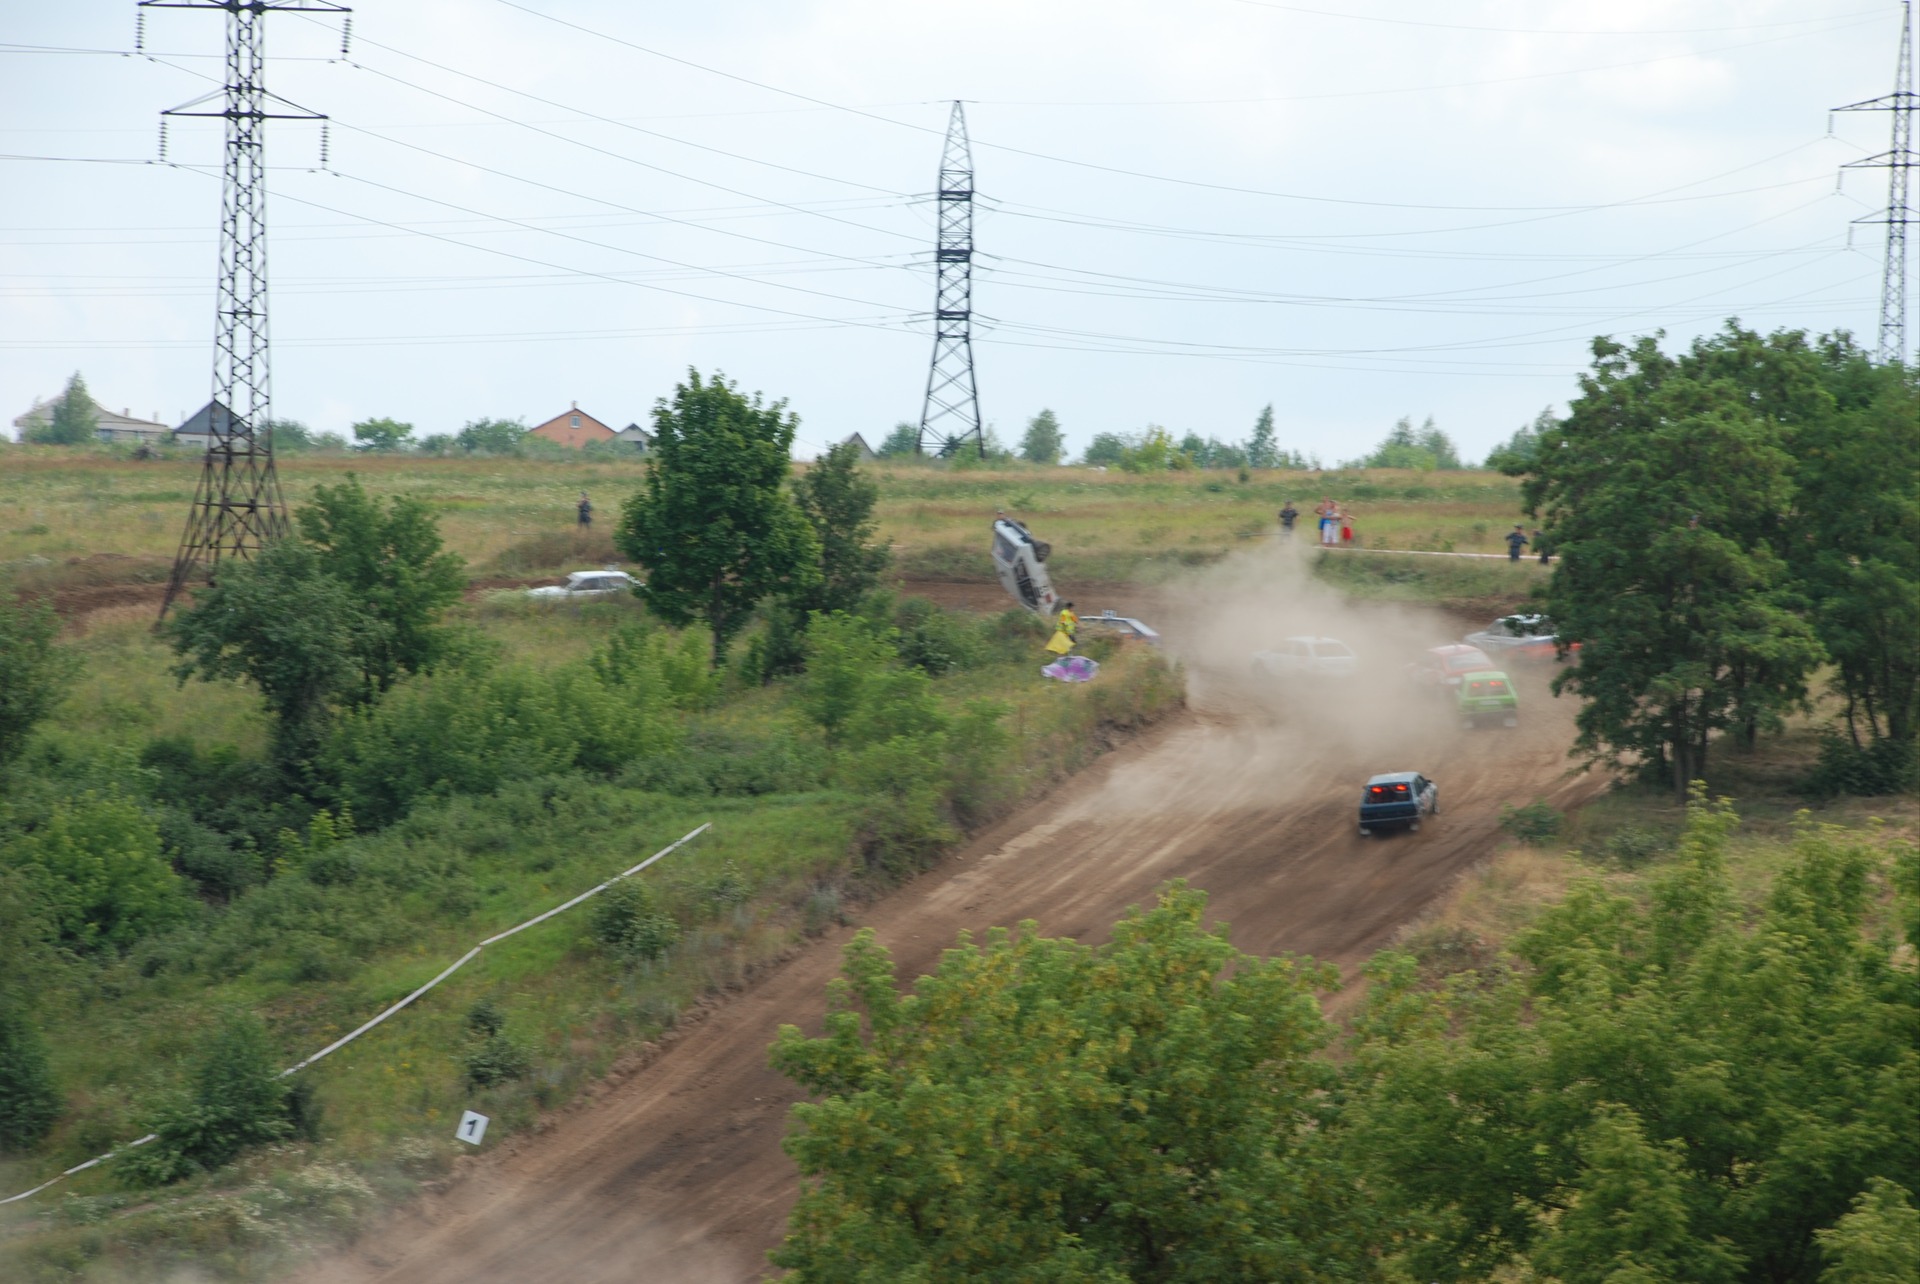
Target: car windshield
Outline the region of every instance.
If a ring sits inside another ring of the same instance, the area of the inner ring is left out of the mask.
[[[1459,672],[1471,671],[1489,667],[1486,657],[1476,652],[1455,654],[1447,657],[1446,666],[1450,671]]]

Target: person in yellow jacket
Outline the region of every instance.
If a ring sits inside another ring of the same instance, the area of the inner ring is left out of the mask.
[[[1046,647],[1048,651],[1057,655],[1064,655],[1071,651],[1076,644],[1079,618],[1072,608],[1073,604],[1069,601],[1063,604],[1056,622],[1056,631]]]

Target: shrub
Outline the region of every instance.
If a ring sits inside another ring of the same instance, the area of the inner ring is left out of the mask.
[[[21,1012],[9,1006],[0,1006],[0,1152],[27,1150],[46,1135],[60,1115],[62,1102],[47,1063],[45,1048],[37,1030]]]
[[[162,854],[159,831],[143,810],[131,801],[88,792],[73,802],[56,804],[42,827],[12,839],[0,852],[0,859],[24,870],[36,882],[54,912],[63,944],[79,950],[119,949],[185,916],[191,908],[182,883]]]
[[[651,961],[661,957],[678,941],[679,925],[669,916],[658,909],[648,887],[632,878],[624,878],[596,897],[590,923],[591,934],[609,952],[627,962]]]
[[[819,750],[783,732],[750,732],[724,726],[694,726],[676,751],[637,759],[619,779],[628,786],[686,797],[749,796],[795,792],[817,787],[825,773]]]
[[[1638,827],[1627,827],[1607,838],[1603,848],[1604,855],[1615,863],[1630,869],[1642,866],[1671,849],[1673,845],[1671,840],[1657,831]]]
[[[468,1030],[482,1037],[489,1038],[502,1032],[505,1024],[505,1013],[489,998],[482,998],[471,1007],[466,1017]]]
[[[51,608],[43,604],[32,608],[16,605],[9,594],[0,597],[0,771],[4,771],[23,751],[36,724],[51,713],[65,691],[76,664],[71,653],[56,645],[59,624]]]
[[[193,1071],[187,1092],[162,1107],[153,1129],[156,1140],[127,1154],[119,1163],[130,1179],[141,1184],[164,1184],[225,1165],[252,1146],[283,1139],[295,1131],[289,1108],[289,1085],[280,1077],[264,1025],[251,1013],[235,1012],[225,1018]],[[310,1097],[301,1104],[306,1118],[312,1118],[314,1107]]]
[[[1503,806],[1500,815],[1501,828],[1524,843],[1536,845],[1549,841],[1559,834],[1562,822],[1562,815],[1541,799],[1522,807]]]
[[[471,1089],[490,1087],[524,1077],[531,1070],[531,1060],[524,1048],[503,1033],[494,1033],[464,1054],[462,1063],[465,1080]]]
[[[1829,733],[1822,738],[1818,762],[1806,781],[1807,792],[1826,798],[1839,795],[1878,796],[1910,791],[1920,785],[1920,755],[1914,742],[1884,738],[1873,740],[1862,748],[1841,734]]]
[[[922,598],[908,598],[900,603],[895,616],[900,661],[935,676],[974,667],[983,661],[986,651],[979,626],[971,618],[944,610],[932,601]]]

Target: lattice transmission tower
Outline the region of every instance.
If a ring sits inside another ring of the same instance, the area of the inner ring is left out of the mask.
[[[916,447],[923,455],[931,447],[942,457],[952,456],[971,440],[978,451],[982,446],[982,432],[971,343],[973,228],[973,172],[962,101],[953,104],[943,150],[937,194],[936,293],[934,317],[935,339]]]
[[[139,0],[138,8],[211,9],[227,13],[224,88],[162,113],[164,126],[168,117],[204,117],[226,121],[214,364],[208,430],[209,442],[192,506],[161,607],[162,617],[187,585],[213,579],[223,558],[244,558],[288,531],[288,518],[273,464],[268,319],[265,147],[266,121],[273,119],[321,120],[325,117],[281,100],[266,90],[263,42],[266,15],[279,10],[347,14],[348,7],[326,0]]]
[[[1911,354],[1906,340],[1910,285],[1907,229],[1915,223],[1913,172],[1920,163],[1920,154],[1915,151],[1914,118],[1920,107],[1920,94],[1915,91],[1914,58],[1914,0],[1906,0],[1894,89],[1890,94],[1833,109],[1838,112],[1887,111],[1893,119],[1890,150],[1846,164],[1843,168],[1886,168],[1889,172],[1889,194],[1887,207],[1854,222],[1887,225],[1877,358],[1885,363],[1912,359],[1920,365],[1920,354]]]

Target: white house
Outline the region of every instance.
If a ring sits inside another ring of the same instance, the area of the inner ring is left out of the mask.
[[[155,445],[166,444],[173,432],[170,427],[158,421],[158,413],[151,421],[132,417],[128,409],[118,413],[111,412],[89,397],[96,423],[96,437],[102,441],[144,442]],[[17,436],[22,439],[32,430],[44,428],[51,423],[57,398],[36,400],[32,408],[12,421]]]

